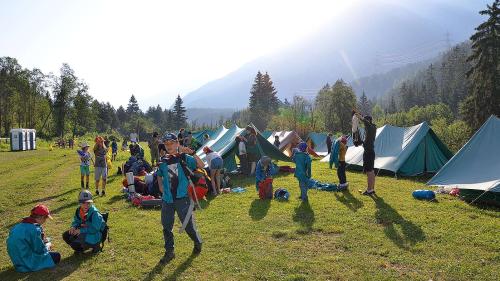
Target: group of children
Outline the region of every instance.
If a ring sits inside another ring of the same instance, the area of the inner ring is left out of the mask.
[[[16,270],[20,272],[27,272],[40,270],[53,267],[61,261],[61,254],[52,250],[52,244],[50,238],[45,235],[43,224],[49,219],[53,219],[47,206],[39,204],[32,209],[29,216],[24,218],[10,230],[7,240],[7,248],[8,254]],[[93,205],[92,195],[88,190],[82,190],[79,196],[79,201],[80,205],[75,211],[72,224],[70,228],[62,234],[63,240],[78,254],[90,249],[95,253],[101,251],[101,246],[103,231],[106,227],[106,223],[102,215],[97,208]]]

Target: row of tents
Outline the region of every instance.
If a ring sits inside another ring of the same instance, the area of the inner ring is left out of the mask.
[[[496,158],[500,153],[500,119],[492,115],[487,121],[459,151],[454,155],[434,132],[427,122],[410,127],[399,127],[386,125],[377,129],[375,143],[375,169],[405,176],[414,176],[426,173],[435,173],[434,177],[426,184],[434,186],[457,187],[462,190],[475,191],[493,196],[493,201],[500,202],[500,161]],[[302,140],[295,131],[261,132],[256,129],[259,150],[260,154],[269,156],[275,160],[290,162],[293,148]],[[211,140],[206,144],[223,157],[225,168],[232,171],[238,167],[235,160],[237,149],[235,138],[245,130],[234,125],[228,129],[223,126],[213,131],[205,130],[199,137],[206,133],[210,135]],[[315,133],[310,133],[306,140],[310,147],[310,154],[324,156],[321,162],[329,162],[329,157],[326,142],[327,134]],[[347,167],[361,168],[363,164],[363,146],[354,147],[349,140],[346,156]],[[279,148],[273,145],[275,136],[279,136],[280,144]],[[205,156],[201,149],[197,153],[203,160]]]

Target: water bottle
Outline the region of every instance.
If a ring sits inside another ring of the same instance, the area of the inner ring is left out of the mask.
[[[415,199],[424,200],[431,200],[435,199],[435,194],[433,191],[429,190],[415,190],[412,194]]]

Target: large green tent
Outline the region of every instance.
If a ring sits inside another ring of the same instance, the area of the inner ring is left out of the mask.
[[[444,165],[440,171],[427,183],[428,185],[439,186],[457,187],[461,190],[460,195],[468,194],[476,199],[479,195],[484,200],[496,201],[496,204],[500,204],[500,161],[498,158],[500,155],[500,119],[495,116],[491,116],[463,147],[459,150],[455,156]]]
[[[437,172],[453,155],[437,136],[430,127],[426,121],[415,126],[409,127],[399,127],[387,125],[377,129],[375,141],[375,154],[376,156],[374,166],[377,169],[390,171],[398,175],[412,176],[428,172]],[[346,164],[361,167],[363,166],[363,154],[364,150],[362,146],[356,147],[349,147],[346,154]]]
[[[244,129],[240,128],[236,125],[234,125],[228,129],[217,130],[221,132],[217,137],[217,138],[210,141],[207,144],[212,150],[218,152],[224,160],[224,167],[230,171],[236,170],[237,166],[236,162],[237,146],[235,140],[236,137],[244,133]],[[291,161],[291,159],[285,155],[277,148],[272,144],[267,141],[268,140],[256,129],[257,135],[257,146],[259,150],[259,156],[266,155],[270,157],[274,160]],[[201,149],[197,151],[197,155],[204,161],[206,156]]]

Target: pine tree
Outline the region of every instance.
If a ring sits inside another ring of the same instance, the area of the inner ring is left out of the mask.
[[[119,122],[120,126],[126,122],[127,120],[127,114],[124,108],[120,105],[116,112],[117,118]]]
[[[140,109],[137,101],[134,95],[132,95],[129,100],[128,107],[127,105],[126,113],[128,114],[128,118],[132,118],[135,116],[140,115]]]
[[[258,71],[251,89],[249,101],[250,116],[250,120],[258,129],[263,130],[265,129],[272,116],[278,112],[279,103],[279,99],[277,97],[277,92],[270,77],[268,73],[263,74],[259,71]]]
[[[461,111],[465,121],[474,129],[479,128],[491,114],[500,115],[500,67],[499,63],[500,53],[500,0],[495,0],[492,5],[487,5],[487,9],[479,13],[490,17],[476,28],[476,33],[471,36],[473,54],[467,60],[475,63],[466,75],[471,81],[471,93],[462,104]]]
[[[70,108],[70,104],[73,98],[76,93],[77,83],[78,80],[73,71],[68,64],[64,63],[60,70],[61,74],[59,78],[55,82],[55,87],[54,91],[55,95],[54,108],[54,118],[56,122],[56,132],[58,136],[64,137],[66,121],[66,118],[69,112]]]
[[[397,112],[397,107],[394,96],[392,96],[391,99],[388,110],[388,113],[392,113],[390,114]]]
[[[174,123],[173,121],[176,130],[186,126],[187,117],[186,116],[186,110],[184,106],[183,108],[183,101],[180,96],[179,94],[175,102],[173,111],[174,119]]]
[[[359,99],[358,105],[358,109],[360,110],[362,114],[367,115],[371,115],[372,105],[370,101],[367,97],[364,91],[363,91],[362,95]]]

